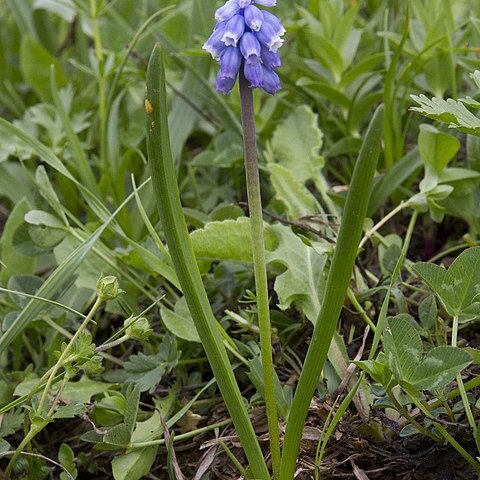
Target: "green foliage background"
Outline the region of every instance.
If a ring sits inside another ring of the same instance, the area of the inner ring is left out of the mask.
[[[197,258],[214,309],[250,405],[262,402],[248,222],[246,218],[239,94],[235,89],[227,98],[214,91],[215,64],[201,48],[213,25],[215,0],[111,0],[0,0],[0,320],[0,452],[16,447],[22,439],[23,408],[35,407],[39,379],[52,367],[94,300],[96,283],[101,274],[116,275],[125,294],[105,304],[63,370],[66,375],[55,422],[61,432],[38,452],[58,460],[74,478],[81,472],[96,475],[106,464],[115,479],[136,480],[153,468],[164,473],[171,470],[172,455],[157,456],[159,446],[166,444],[165,428],[176,428],[190,414],[209,419],[217,394],[159,226],[146,160],[144,94],[147,59],[156,41],[168,51],[167,70],[171,141],[185,214]],[[372,241],[365,240],[349,293],[349,305],[362,320],[342,318],[341,334],[334,340],[318,394],[333,394],[344,376],[355,346],[353,339],[381,318],[381,302],[393,295],[389,313],[411,315],[386,321],[393,339],[387,336],[384,352],[360,365],[378,385],[396,380],[418,401],[411,387],[428,391],[429,380],[399,365],[395,347],[399,335],[408,335],[416,345],[416,361],[438,355],[444,367],[435,386],[439,398],[452,392],[447,384],[478,355],[475,344],[468,352],[449,342],[454,316],[467,329],[478,318],[478,281],[470,269],[479,255],[476,248],[460,282],[469,295],[459,300],[450,290],[457,276],[429,263],[476,245],[480,228],[480,153],[478,109],[480,24],[478,0],[413,0],[405,1],[280,0],[275,10],[287,29],[280,73],[283,90],[274,97],[254,92],[266,223],[266,244],[275,339],[279,346],[275,361],[294,376],[302,366],[305,344],[322,304],[325,282],[348,187],[366,128],[376,105],[385,103],[383,155],[378,168],[365,229]],[[54,466],[38,458],[18,462],[17,473],[30,472],[28,478],[47,478]],[[282,417],[287,417],[293,387],[281,377],[278,382],[278,402]],[[360,384],[366,410],[379,395],[364,378]],[[404,234],[412,211],[420,215],[411,243]],[[106,454],[91,463],[93,444],[116,452],[113,460]],[[414,267],[400,256],[401,249],[410,247],[410,259],[426,261]],[[73,439],[63,418],[75,419]],[[428,287],[437,295],[440,309],[427,294]],[[103,434],[96,432],[85,420],[86,413]],[[103,371],[91,360],[100,353]],[[190,391],[182,405],[176,396],[185,391]],[[393,218],[386,226],[378,223],[385,217]],[[195,436],[195,426],[182,434]]]

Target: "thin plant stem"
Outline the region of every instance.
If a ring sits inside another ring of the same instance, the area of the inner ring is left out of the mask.
[[[80,326],[65,348],[60,357],[52,369],[41,397],[37,409],[37,411],[41,413],[45,404],[49,391],[53,383],[57,373],[70,353],[71,350],[75,343],[83,332],[92,319],[95,313],[101,304],[103,300],[101,297],[97,297],[96,301]]]
[[[376,224],[372,228],[366,232],[359,245],[359,248],[362,248],[371,236],[375,233],[387,222],[394,216],[407,206],[406,202],[402,202],[391,211]]]
[[[239,83],[241,104],[246,181],[249,210],[252,253],[255,279],[258,321],[260,333],[261,358],[263,370],[264,392],[272,461],[273,478],[279,478],[279,474],[281,455],[280,448],[278,418],[275,395],[275,374],[273,362],[271,340],[271,329],[266,264],[260,181],[258,165],[255,121],[252,91],[241,69]]]
[[[21,456],[22,455],[29,457],[33,457],[42,459],[54,465],[62,470],[65,475],[67,475],[69,479],[74,480],[75,480],[65,467],[53,460],[43,455],[37,453],[25,452],[21,452]],[[6,456],[10,455],[15,454],[15,451],[5,451],[0,453],[0,459]]]
[[[374,333],[376,330],[376,326],[372,320],[369,317],[357,299],[355,295],[355,294],[351,288],[348,288],[347,293],[347,297],[355,309],[360,315],[364,321],[370,328]]]
[[[222,448],[227,455],[235,466],[244,479],[248,478],[248,475],[246,471],[237,459],[234,454],[222,439],[221,441],[220,439],[219,443]]]
[[[16,449],[6,468],[4,476],[4,480],[10,480],[13,468],[24,449],[29,445],[32,440],[49,422],[49,420],[43,420],[31,425],[29,432],[27,434]]]
[[[425,427],[420,424],[413,416],[411,416],[406,407],[402,405],[397,399],[393,391],[393,387],[387,388],[387,395],[392,402],[398,412],[412,425],[420,432],[424,435],[429,437],[436,442],[439,443],[442,441],[438,438],[431,432]]]
[[[400,273],[405,264],[408,250],[411,242],[412,237],[419,213],[418,210],[414,209],[407,230],[400,255],[395,265],[385,297],[383,301],[372,344],[368,359],[371,360],[374,358],[382,336],[388,309],[391,292]]]
[[[70,353],[73,346],[83,332],[102,302],[102,298],[98,297],[90,311],[75,334],[69,342],[54,366],[49,371],[49,375],[37,408],[38,415],[42,418],[42,413],[50,390],[56,378],[57,373]],[[5,479],[9,479],[15,464],[23,449],[27,447],[31,441],[50,421],[51,416],[53,412],[54,405],[52,405],[46,417],[42,421],[31,425],[29,431],[17,448],[8,465],[5,474]]]
[[[192,438],[209,431],[229,425],[233,422],[230,418],[216,423],[208,425],[204,427],[181,434],[175,436],[173,441],[178,442]],[[159,445],[165,445],[166,441],[163,437],[162,439],[140,442],[131,443],[128,448],[131,449],[136,449]]]
[[[448,443],[461,455],[475,470],[480,477],[480,463],[467,452],[450,434],[443,425],[436,421],[432,415],[430,411],[430,406],[419,400],[414,396],[410,396],[413,402],[420,411],[425,415],[432,421],[439,432]]]
[[[465,411],[470,426],[475,432],[477,427],[473,413],[471,409],[461,374],[460,372],[456,377],[458,387],[464,407]],[[451,345],[457,348],[458,337],[459,319],[456,314],[453,318],[452,332]]]

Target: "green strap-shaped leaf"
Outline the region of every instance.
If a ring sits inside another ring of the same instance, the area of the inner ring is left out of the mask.
[[[285,434],[281,468],[280,480],[290,480],[294,477],[295,467],[304,425],[311,399],[317,385],[337,324],[351,277],[365,218],[380,150],[380,146],[383,130],[384,108],[380,107],[375,113],[371,121],[356,164],[345,207],[336,247],[329,273],[322,307],[314,331],[289,415]]]
[[[270,479],[269,473],[251,423],[223,343],[218,324],[213,314],[202,280],[183,214],[171,150],[166,99],[165,72],[161,47],[158,43],[154,48],[150,59],[147,74],[147,92],[145,101],[147,126],[147,148],[155,196],[166,239],[177,275],[193,319],[226,405],[231,416],[251,467],[253,477],[262,480]]]

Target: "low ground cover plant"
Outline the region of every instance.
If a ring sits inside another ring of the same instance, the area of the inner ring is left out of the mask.
[[[480,78],[478,67],[479,22],[473,2],[301,1],[248,0],[159,2],[9,0],[0,5],[2,51],[0,55],[0,186],[2,231],[0,241],[0,470],[3,478],[223,479],[364,478],[476,478],[480,475],[477,323],[479,314],[480,262],[478,201],[480,188],[478,97]]]

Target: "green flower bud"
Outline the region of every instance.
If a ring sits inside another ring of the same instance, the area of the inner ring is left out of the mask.
[[[119,288],[119,283],[117,277],[113,276],[106,276],[99,279],[96,286],[96,290],[97,296],[103,300],[112,300],[116,298],[125,292]]]
[[[99,355],[93,355],[89,360],[82,364],[82,370],[88,375],[96,375],[100,374],[103,370],[103,364],[102,366],[103,358]]]
[[[131,318],[125,320],[125,325],[129,325],[126,330],[126,334],[129,338],[138,340],[146,338],[150,335],[153,330],[150,327],[150,323],[147,318],[143,317],[138,317],[140,318],[132,320]]]

